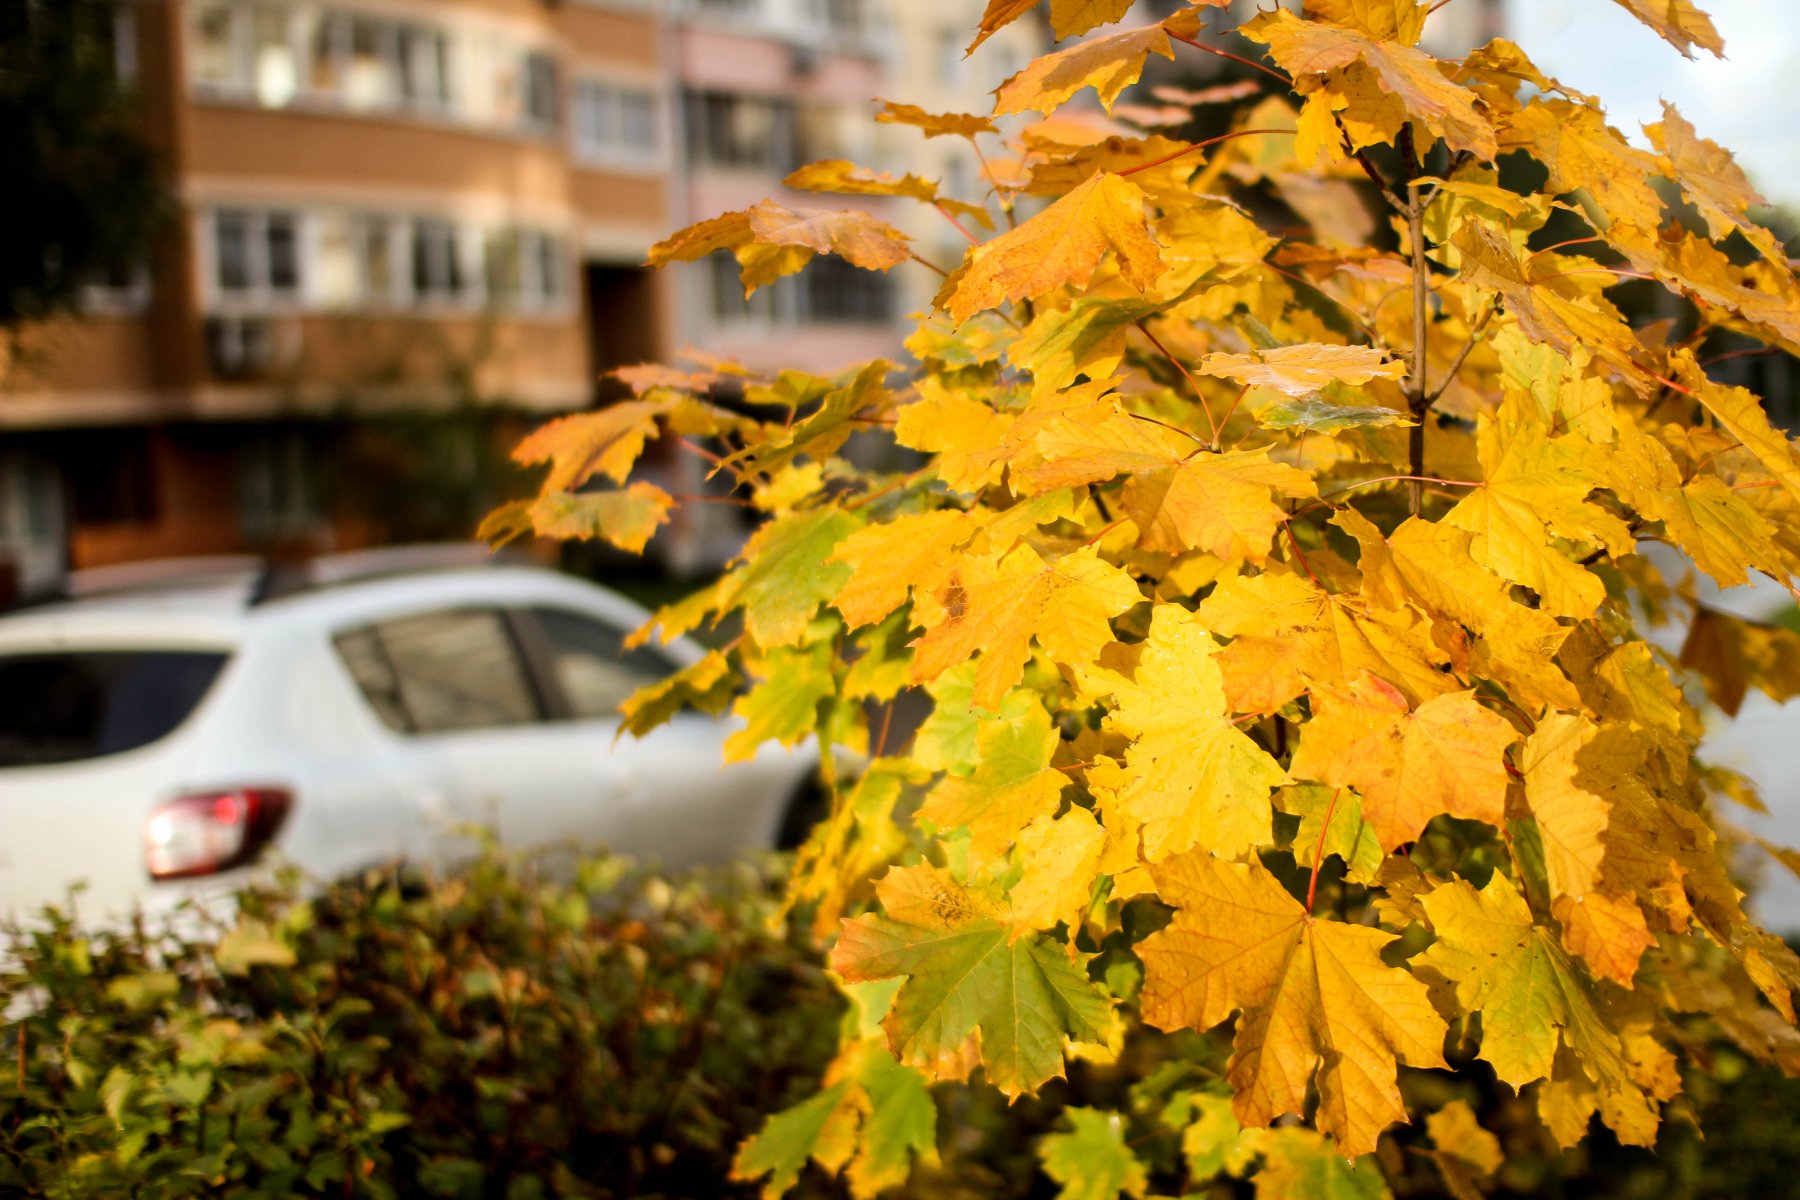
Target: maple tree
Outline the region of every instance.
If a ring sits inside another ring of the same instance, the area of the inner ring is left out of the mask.
[[[1193,1081],[1168,1100],[1189,1188],[1226,1172],[1270,1195],[1385,1195],[1380,1147],[1404,1137],[1458,1196],[1479,1195],[1507,1151],[1463,1099],[1421,1105],[1414,1079],[1482,1074],[1522,1093],[1537,1124],[1505,1136],[1573,1146],[1597,1117],[1623,1144],[1648,1145],[1681,1089],[1680,1069],[1711,1036],[1798,1071],[1800,959],[1746,916],[1721,804],[1759,804],[1747,780],[1703,763],[1701,693],[1732,714],[1750,689],[1800,695],[1800,636],[1712,611],[1639,549],[1666,542],[1722,586],[1800,573],[1800,459],[1752,394],[1708,376],[1707,341],[1721,331],[1800,351],[1800,286],[1742,171],[1671,108],[1637,148],[1608,124],[1599,102],[1547,77],[1505,39],[1445,60],[1418,45],[1428,6],[1418,0],[1312,0],[1244,23],[1267,84],[1224,136],[1188,144],[1107,116],[1152,54],[1224,53],[1198,37],[1220,2],[1207,0],[1148,27],[1098,35],[1040,58],[998,87],[994,114],[936,114],[888,103],[877,119],[970,143],[999,212],[921,179],[821,161],[788,178],[792,189],[904,198],[937,209],[971,242],[961,264],[926,263],[899,230],[865,213],[762,205],[699,223],[653,248],[653,264],[732,252],[747,294],[827,253],[869,270],[936,270],[942,289],[905,344],[914,365],[873,362],[835,378],[757,375],[729,362],[623,371],[636,399],[547,425],[518,450],[549,469],[542,493],[493,515],[489,535],[597,536],[639,550],[678,500],[630,473],[647,440],[661,434],[708,456],[767,520],[718,582],[661,611],[640,636],[670,638],[735,614],[740,636],[625,706],[634,732],[689,704],[743,719],[728,754],[810,738],[866,756],[795,860],[790,899],[812,910],[852,1009],[825,1089],[746,1144],[737,1169],[779,1195],[811,1160],[868,1197],[938,1158],[931,1085],[975,1078],[1018,1096],[1156,1029],[1230,1036],[1225,1078]],[[1073,1106],[1041,1157],[1065,1196],[1145,1195],[1153,1182],[1117,1112]],[[1618,0],[1683,53],[1723,49],[1709,20],[1690,4]],[[1631,325],[1612,289],[1652,280],[1687,301],[1687,321]],[[917,469],[861,471],[839,452],[855,431],[887,431]],[[1079,38],[1127,9],[1051,0],[1056,35]],[[888,736],[895,696],[922,688],[932,712],[904,743]],[[1328,213],[1368,200],[1388,224],[1349,239]],[[1645,638],[1649,616],[1690,627],[1679,656]],[[973,45],[1036,3],[991,0]],[[706,398],[729,376],[749,403],[729,412]],[[1165,111],[1220,96],[1159,89]],[[1044,114],[1006,134],[998,117]]]

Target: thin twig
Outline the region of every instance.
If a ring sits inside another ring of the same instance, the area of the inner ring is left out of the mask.
[[[1198,383],[1192,374],[1150,331],[1144,320],[1140,319],[1134,323],[1151,343],[1187,380],[1208,421],[1211,432],[1211,448],[1216,452],[1219,448],[1219,425],[1214,420]]]
[[[678,438],[678,444],[715,464],[723,462],[723,457],[713,452],[708,450],[686,437]]]
[[[1323,820],[1315,848],[1314,862],[1312,866],[1306,905],[1308,915],[1310,916],[1315,902],[1317,882],[1322,864],[1325,840],[1338,798],[1342,791],[1341,787],[1334,790]]]
[[[1471,330],[1469,339],[1452,363],[1440,385],[1429,397],[1428,404],[1434,405],[1450,387],[1467,358],[1479,342],[1481,333],[1498,310],[1496,306],[1490,304],[1483,316]]]
[[[1475,488],[1486,486],[1483,482],[1445,479],[1421,475],[1389,475],[1362,481],[1348,485],[1320,495],[1320,500],[1364,487],[1387,482],[1403,481]]]

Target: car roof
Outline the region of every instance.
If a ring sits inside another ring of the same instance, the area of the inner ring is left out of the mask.
[[[610,589],[545,568],[518,564],[413,570],[311,586],[256,603],[255,589],[241,581],[224,585],[212,580],[190,588],[172,584],[109,593],[61,602],[0,617],[0,650],[44,647],[57,644],[224,648],[242,644],[264,628],[306,626],[330,631],[404,612],[438,606],[559,604],[589,610],[627,629],[635,629],[650,616],[646,610]],[[693,653],[685,647],[675,655],[686,661]]]

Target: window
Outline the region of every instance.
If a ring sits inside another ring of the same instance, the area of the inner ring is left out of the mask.
[[[449,42],[444,34],[418,27],[402,27],[400,34],[401,58],[401,89],[404,100],[411,106],[427,110],[447,110],[451,103]]]
[[[576,719],[617,717],[620,704],[642,686],[664,679],[673,669],[672,663],[647,648],[625,651],[622,632],[590,618],[564,610],[540,608],[531,612],[543,634],[554,678]]]
[[[524,104],[523,125],[527,128],[554,129],[557,123],[559,78],[557,66],[553,59],[541,53],[533,52],[525,56],[523,69],[524,89]]]
[[[237,209],[219,209],[213,215],[213,281],[219,296],[233,300],[262,301],[297,298],[300,280],[298,215],[290,212]]]
[[[691,92],[686,97],[689,135],[689,158],[691,162],[724,167],[785,170],[797,165],[795,150],[795,107],[788,100],[710,92]]]
[[[412,290],[415,297],[426,302],[446,302],[458,300],[463,290],[464,280],[456,229],[449,221],[433,218],[420,218],[412,221]]]
[[[661,147],[658,95],[648,88],[614,85],[591,80],[580,80],[574,88],[572,122],[575,151],[578,158],[590,162],[656,165]]]
[[[859,268],[835,256],[821,255],[810,262],[797,278],[802,292],[802,318],[820,323],[881,323],[891,321],[895,314],[893,281],[884,273]]]
[[[61,650],[0,657],[0,768],[73,762],[126,752],[159,742],[182,724],[207,695],[229,657],[224,651],[116,650],[97,651]]]
[[[225,3],[214,1],[193,10],[193,77],[198,90],[250,100],[264,107],[286,107],[299,99],[338,104],[357,111],[385,111],[403,107],[434,113],[449,111],[453,103],[450,38],[427,26],[357,13],[323,10],[313,4]]]
[[[554,235],[534,230],[497,230],[486,234],[484,248],[487,294],[496,304],[534,311],[557,307],[567,296],[566,269],[562,241]]]
[[[523,724],[540,720],[543,715],[505,615],[494,609],[446,611],[390,620],[339,635],[335,641],[340,658],[379,719],[396,731],[426,734]]]
[[[896,310],[894,283],[886,274],[860,269],[833,256],[814,257],[798,275],[783,277],[744,299],[736,259],[723,253],[710,257],[714,317],[724,324],[878,324],[892,321]]]

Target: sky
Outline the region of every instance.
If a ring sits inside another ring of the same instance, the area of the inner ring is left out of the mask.
[[[1689,61],[1615,3],[1604,0],[1510,0],[1508,34],[1546,74],[1603,100],[1611,124],[1638,145],[1648,146],[1639,125],[1661,119],[1661,99],[1671,101],[1701,134],[1730,149],[1768,200],[1800,210],[1800,0],[1698,0],[1698,7],[1710,14],[1726,45],[1724,62],[1695,47],[1696,61]]]

